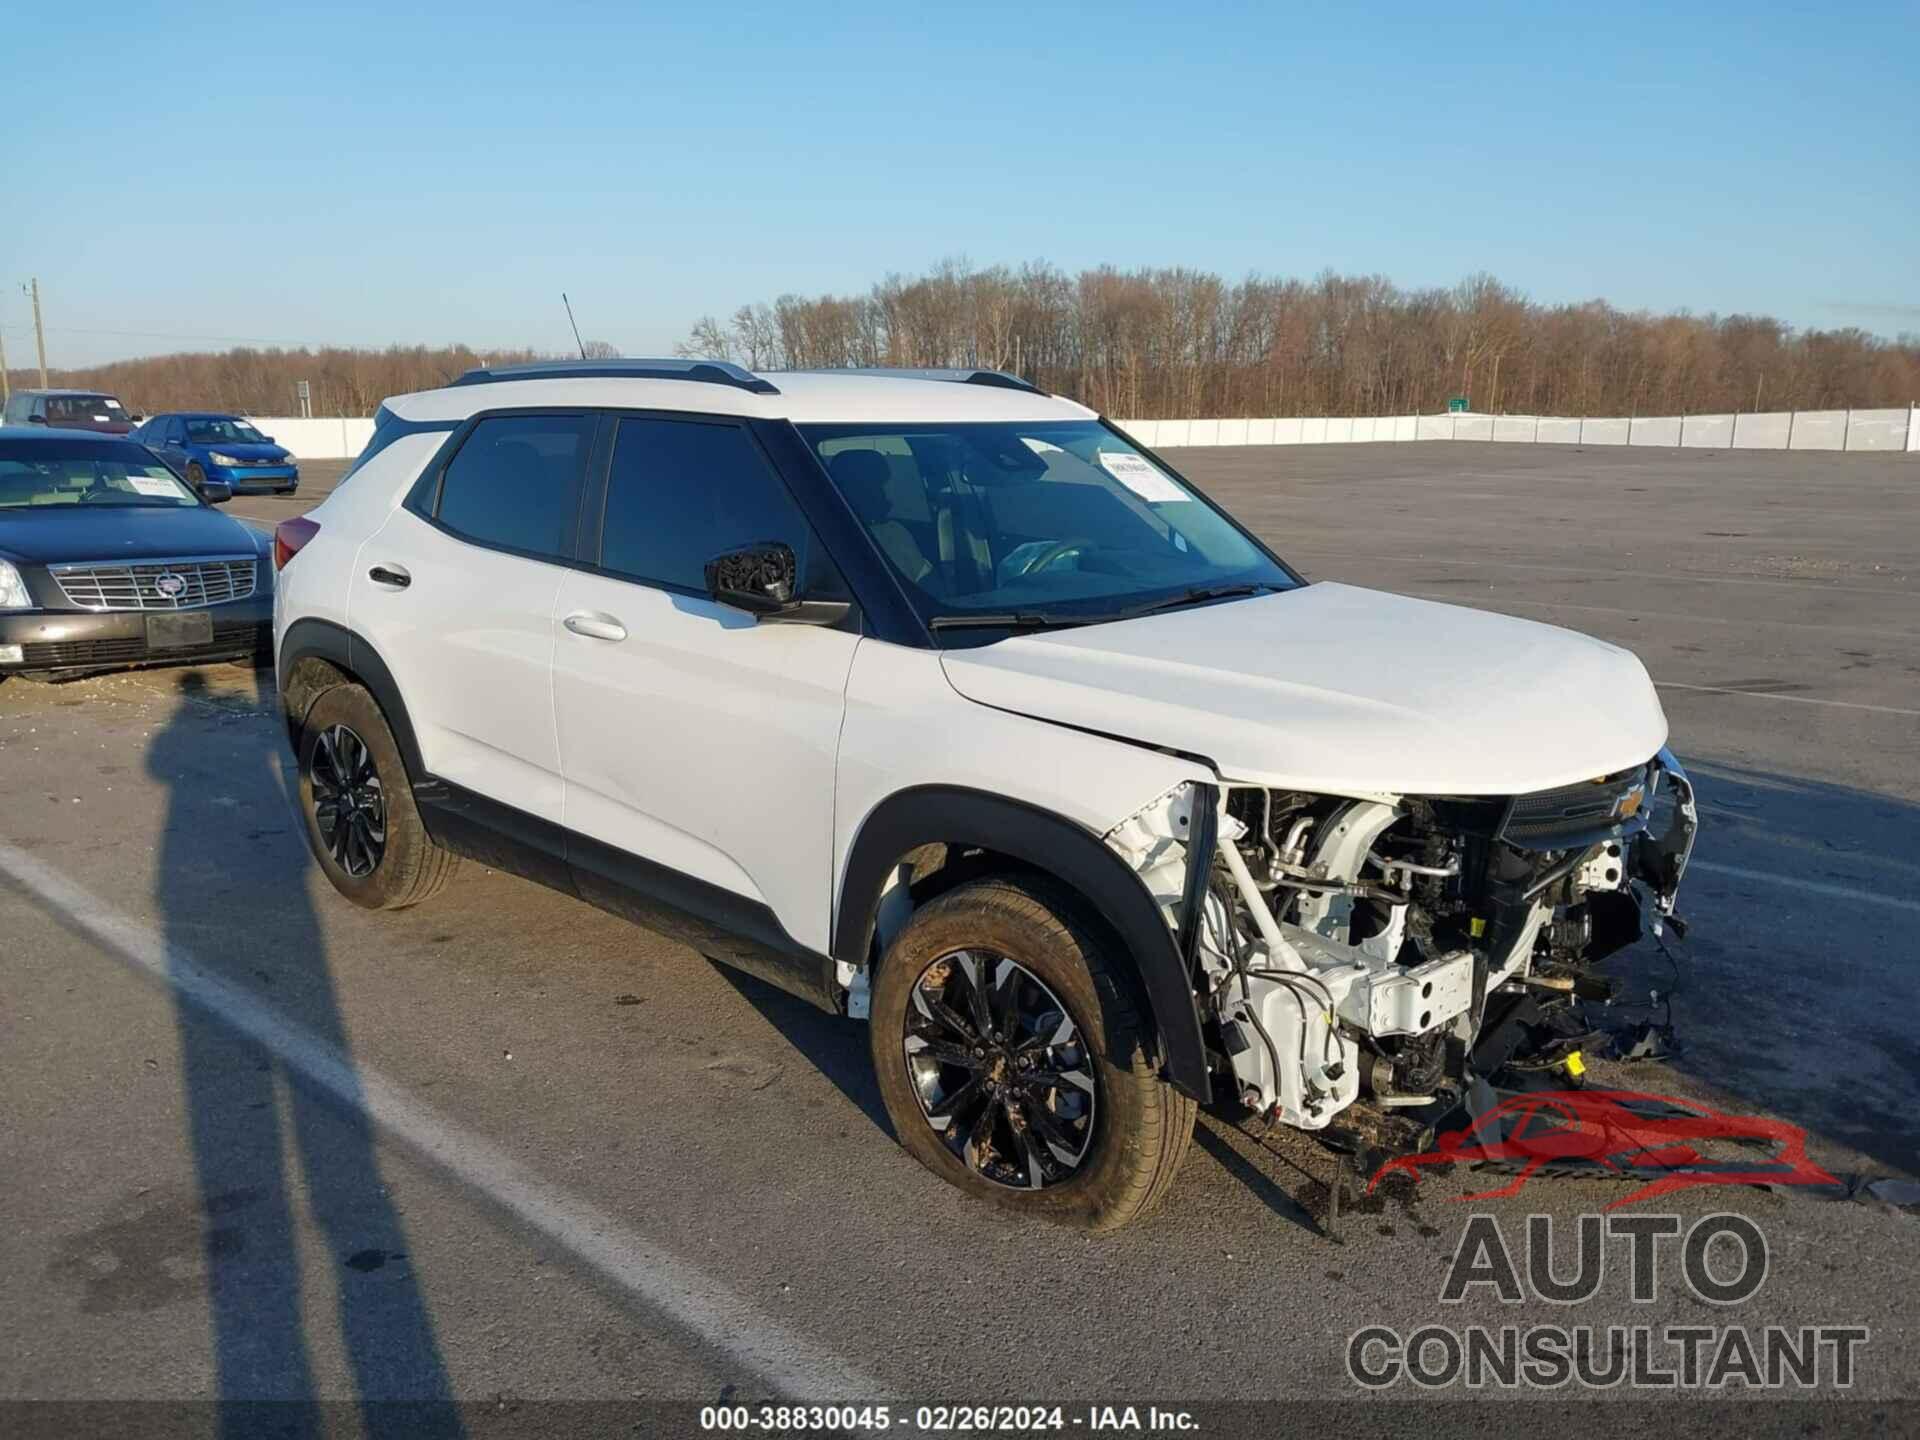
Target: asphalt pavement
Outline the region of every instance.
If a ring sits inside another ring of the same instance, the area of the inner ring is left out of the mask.
[[[311,864],[289,804],[290,761],[268,674],[217,666],[0,689],[0,1400],[302,1399],[470,1402],[458,1418],[411,1415],[417,1428],[536,1414],[553,1401],[1256,1402],[1353,1399],[1346,1340],[1363,1325],[1851,1323],[1871,1329],[1851,1394],[1881,1401],[1920,1394],[1912,1296],[1920,1279],[1916,1217],[1895,1207],[1728,1186],[1663,1197],[1655,1208],[1684,1218],[1738,1211],[1767,1237],[1767,1283],[1733,1314],[1672,1283],[1636,1303],[1618,1265],[1584,1306],[1439,1297],[1469,1213],[1491,1213],[1513,1238],[1536,1212],[1571,1226],[1626,1193],[1618,1182],[1539,1179],[1509,1198],[1460,1202],[1499,1181],[1458,1171],[1350,1204],[1337,1243],[1326,1235],[1331,1156],[1203,1114],[1181,1179],[1152,1220],[1110,1238],[1020,1223],[966,1202],[894,1145],[869,1072],[864,1031],[540,887],[470,865],[429,905],[375,916],[339,900]],[[1172,451],[1169,457],[1309,574],[1563,623],[1636,649],[1653,675],[1702,798],[1703,836],[1683,897],[1688,939],[1626,956],[1635,991],[1672,990],[1682,1054],[1602,1071],[1604,1081],[1804,1126],[1813,1157],[1840,1175],[1920,1178],[1920,973],[1920,459],[1429,444]],[[317,502],[339,466],[306,465],[299,497],[235,500],[231,512],[267,523]]]

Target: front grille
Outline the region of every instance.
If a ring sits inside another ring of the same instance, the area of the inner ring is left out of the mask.
[[[1648,766],[1640,766],[1617,774],[1516,797],[1510,805],[1500,838],[1522,850],[1565,849],[1592,843],[1607,836],[1629,833],[1646,827],[1650,776]]]
[[[131,565],[77,564],[49,566],[50,573],[70,604],[92,611],[173,610],[199,608],[249,598],[256,586],[256,561],[251,558],[225,558],[145,562]]]
[[[23,646],[23,664],[27,667],[54,669],[140,663],[150,660],[178,663],[209,657],[269,650],[262,628],[249,622],[215,625],[210,646],[150,651],[144,636],[66,642],[30,643]]]

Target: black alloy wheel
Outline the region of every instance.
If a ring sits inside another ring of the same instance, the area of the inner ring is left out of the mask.
[[[1083,1163],[1095,1132],[1096,1085],[1093,1065],[1079,1028],[1062,1001],[1045,983],[1019,963],[989,951],[968,949],[941,956],[922,969],[910,992],[912,1009],[903,1043],[907,1066],[924,1118],[952,1155],[983,1180],[1009,1188],[1039,1190],[1071,1178]]]
[[[355,731],[341,723],[322,730],[313,752],[310,775],[314,819],[322,841],[337,864],[349,876],[357,878],[372,874],[384,857],[386,845],[386,797],[369,748]]]

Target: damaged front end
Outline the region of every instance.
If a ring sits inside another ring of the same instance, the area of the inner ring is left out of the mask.
[[[1336,1121],[1371,1135],[1432,1133],[1432,1120],[1488,1077],[1578,1054],[1578,1007],[1612,992],[1595,967],[1663,922],[1682,928],[1673,910],[1698,825],[1692,785],[1670,751],[1640,766],[1588,781],[1515,797],[1330,796],[1248,785],[1183,786],[1108,832],[1106,842],[1133,866],[1180,938],[1216,1077],[1257,1116],[1323,1133]],[[1420,1115],[1419,1125],[1364,1124]]]

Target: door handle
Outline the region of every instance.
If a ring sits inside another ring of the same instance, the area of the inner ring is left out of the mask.
[[[565,616],[563,623],[569,631],[585,637],[617,642],[627,638],[628,632],[625,626],[616,618],[602,612],[578,611]]]
[[[411,576],[403,566],[379,564],[370,568],[367,577],[375,583],[391,589],[405,589],[411,584]]]

